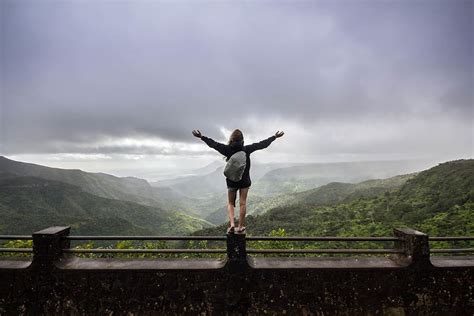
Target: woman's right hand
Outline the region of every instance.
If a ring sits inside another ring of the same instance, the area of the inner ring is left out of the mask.
[[[278,131],[275,133],[275,137],[278,138],[283,136],[284,134],[284,132],[282,131]]]
[[[200,131],[198,130],[193,130],[192,133],[195,137],[200,138],[202,137],[202,135]]]

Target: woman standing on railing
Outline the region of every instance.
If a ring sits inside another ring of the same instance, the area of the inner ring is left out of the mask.
[[[226,176],[226,180],[228,191],[228,201],[227,205],[229,218],[230,222],[230,226],[227,231],[229,233],[233,233],[235,229],[234,216],[234,212],[236,196],[238,191],[240,192],[239,201],[240,210],[239,215],[239,226],[236,231],[239,232],[244,232],[245,230],[244,222],[246,213],[246,203],[248,191],[251,185],[250,172],[250,154],[255,151],[263,149],[267,147],[276,139],[284,135],[284,132],[278,131],[272,136],[260,142],[244,146],[244,139],[243,134],[239,129],[235,129],[231,134],[227,145],[217,142],[210,138],[202,135],[199,130],[193,130],[192,134],[205,142],[209,146],[225,156],[227,161],[236,153],[240,151],[245,152],[246,157],[245,168],[243,172],[241,180],[234,182]]]

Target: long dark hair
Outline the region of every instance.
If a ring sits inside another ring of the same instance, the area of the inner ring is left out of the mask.
[[[232,144],[232,143],[237,141],[241,141],[243,145],[244,139],[243,134],[241,130],[237,129],[235,129],[232,133],[229,138],[228,145]]]
[[[228,145],[231,145],[232,143],[240,141],[242,144],[243,146],[244,140],[244,139],[242,131],[238,129],[235,129],[231,134],[229,138]],[[225,160],[228,161],[230,157],[224,157]]]

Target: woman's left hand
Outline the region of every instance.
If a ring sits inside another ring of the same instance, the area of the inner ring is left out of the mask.
[[[193,130],[192,133],[195,137],[200,138],[202,137],[202,135],[200,131],[198,130]]]

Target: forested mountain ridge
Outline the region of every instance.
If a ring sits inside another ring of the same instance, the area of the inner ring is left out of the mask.
[[[383,192],[390,191],[398,188],[404,184],[407,180],[415,176],[415,174],[409,174],[407,175],[401,175],[386,179],[379,179],[367,180],[356,184],[333,182],[313,189],[295,193],[288,193],[265,198],[260,196],[254,196],[252,191],[249,193],[253,195],[248,200],[248,204],[247,211],[249,215],[260,215],[275,207],[282,207],[294,204],[305,204],[323,206],[344,202],[348,202],[357,198],[375,196]],[[227,221],[227,216],[226,207],[222,207],[205,218],[212,223],[219,224]]]
[[[392,161],[370,161],[348,162],[320,163],[310,163],[271,170],[258,180],[252,188],[254,194],[265,196],[274,195],[278,195],[284,193],[294,193],[313,189],[332,182],[353,183],[358,183],[370,179],[383,179],[399,175],[412,173],[427,169],[435,164],[435,162],[426,160],[407,160],[401,161],[396,160]]]
[[[51,226],[71,226],[75,234],[92,234],[105,235],[109,234],[132,235],[178,235],[185,234],[211,225],[207,222],[181,213],[168,211],[127,201],[111,199],[96,196],[84,191],[80,187],[57,181],[34,177],[16,177],[6,177],[0,180],[0,234],[30,234],[35,231]]]
[[[402,187],[397,196],[399,201],[404,203],[403,213],[400,216],[409,220],[415,220],[427,214],[434,214],[445,211],[451,207],[456,205],[460,206],[474,200],[474,160],[459,160],[440,164],[436,167],[422,172],[416,177],[410,180]]]
[[[291,235],[338,236],[390,236],[394,227],[410,227],[434,235],[474,235],[474,159],[447,162],[421,172],[408,180],[398,189],[389,189],[374,196],[361,196],[332,205],[326,205],[322,206],[315,203],[308,203],[308,198],[286,205],[274,208],[259,216],[247,216],[248,235],[266,235],[273,230],[281,228]],[[203,230],[193,233],[197,235],[202,234],[206,235],[221,234],[225,232],[226,224],[217,227]]]
[[[104,197],[118,199],[123,199],[131,195],[136,194],[140,196],[148,196],[149,186],[145,180],[131,177],[121,178],[102,173],[90,173],[77,169],[66,169],[54,168],[23,162],[14,161],[0,156],[0,171],[7,172],[19,176],[28,176],[41,178],[49,180],[58,181],[78,186],[90,193]]]
[[[406,179],[402,177],[397,182],[397,175],[411,174],[433,166],[434,162],[427,160],[407,160],[405,161],[369,161],[325,163],[307,163],[275,168],[270,170],[258,178],[253,180],[250,192],[251,198],[248,199],[248,213],[253,215],[262,214],[271,208],[281,206],[294,201],[299,196],[306,199],[306,195],[317,200],[321,200],[324,193],[328,194],[329,200],[322,204],[341,202],[344,198],[351,199],[350,195],[346,197],[340,194],[346,185],[349,195],[367,194],[374,195],[377,189],[385,191],[384,185],[400,186]],[[213,207],[211,212],[204,218],[215,224],[219,224],[227,220],[226,209],[226,195],[220,200],[214,197],[215,204],[221,204],[217,208]],[[314,196],[308,192],[314,190],[324,190]],[[371,189],[365,190],[362,181]],[[336,195],[330,193],[331,189],[335,189]],[[356,188],[353,184],[359,182],[360,186]],[[205,189],[205,182],[201,189]],[[390,181],[384,184],[382,181]],[[378,180],[367,180],[369,179],[380,179]],[[379,183],[372,182],[379,181]]]
[[[94,174],[81,171],[51,168],[13,161],[0,156],[0,215],[6,220],[0,221],[0,228],[3,233],[18,233],[9,229],[20,228],[27,233],[34,229],[52,225],[72,225],[83,233],[111,233],[115,231],[133,234],[186,233],[212,225],[227,222],[226,197],[225,192],[206,199],[189,199],[169,188],[155,188],[150,186],[147,181],[135,178],[120,178],[105,174]],[[410,174],[379,180],[369,180],[354,184],[334,182],[305,191],[269,196],[252,195],[248,201],[248,215],[249,232],[253,234],[267,233],[276,228],[284,228],[291,234],[344,234],[348,233],[363,234],[390,234],[393,226],[409,226],[432,230],[438,227],[443,231],[472,232],[473,164],[473,160],[459,160],[441,164],[418,174]],[[208,221],[195,218],[193,211],[197,212]],[[222,226],[213,232],[220,234],[226,229]],[[142,218],[140,214],[149,214],[149,221]],[[96,196],[96,191],[106,196]],[[186,216],[180,210],[186,210]]]
[[[57,181],[76,186],[91,194],[110,199],[122,200],[159,208],[179,211],[196,212],[199,208],[195,207],[197,202],[178,193],[169,188],[160,188],[152,187],[146,180],[133,177],[118,177],[103,173],[93,173],[87,172],[77,169],[66,169],[54,168],[28,163],[16,161],[0,156],[0,178],[15,176],[25,176],[42,178],[48,180]]]
[[[0,178],[6,177],[6,173],[16,176],[32,176],[79,186],[85,191],[98,196],[111,199],[123,200],[167,210],[178,211],[218,224],[225,221],[226,198],[225,179],[222,173],[222,167],[215,169],[211,172],[207,173],[222,162],[219,161],[197,170],[198,175],[179,178],[163,181],[151,185],[146,180],[132,177],[117,177],[110,174],[85,172],[81,170],[52,168],[34,164],[15,161],[0,156]],[[284,198],[292,199],[292,194],[302,191],[315,188],[317,185],[308,188],[295,178],[303,177],[302,181],[310,183],[317,182],[323,185],[336,180],[357,178],[368,179],[379,173],[394,175],[394,170],[410,170],[428,162],[393,161],[377,162],[368,162],[332,163],[307,164],[275,163],[253,164],[252,171],[252,198],[249,202],[250,213],[260,214],[272,207],[276,207]],[[278,177],[278,181],[269,181],[267,174]],[[276,194],[280,195],[277,199],[267,197],[272,197]],[[296,174],[291,174],[291,170],[295,170]],[[288,197],[283,196],[288,193]]]
[[[333,182],[314,189],[309,190],[292,194],[290,200],[284,204],[294,204],[296,203],[314,205],[330,205],[343,202],[348,202],[361,197],[370,197],[375,196],[383,192],[391,191],[400,187],[409,179],[415,176],[415,174],[407,174],[384,179],[378,179],[368,180],[358,183],[345,183]]]
[[[332,182],[355,183],[371,179],[380,179],[387,178],[402,174],[407,174],[423,170],[436,164],[436,162],[429,160],[396,160],[394,161],[371,161],[349,162],[317,163],[252,163],[251,173],[252,183],[252,194],[264,197],[306,191]],[[225,179],[223,175],[223,167],[226,161],[216,162],[210,166],[217,166],[207,174],[199,174],[152,182],[152,186],[161,187],[168,187],[188,197],[199,198],[213,196],[222,192],[225,187]]]

